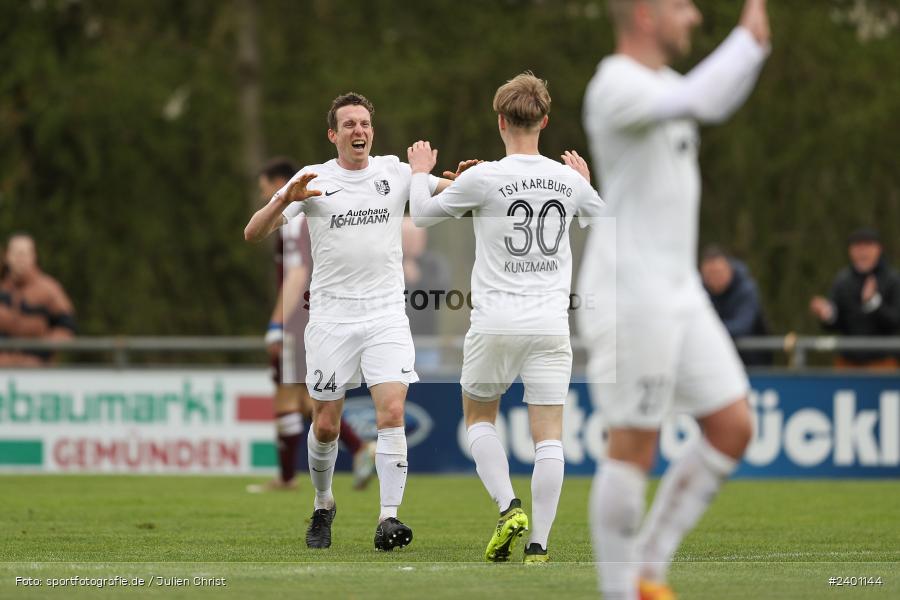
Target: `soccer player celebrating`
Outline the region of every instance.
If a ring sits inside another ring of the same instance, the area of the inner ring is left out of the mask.
[[[589,183],[589,168],[575,152],[566,152],[563,165],[542,156],[538,149],[539,133],[547,126],[551,100],[545,83],[527,71],[499,87],[492,106],[498,114],[498,127],[508,155],[500,161],[482,163],[467,170],[444,192],[430,198],[428,174],[435,165],[437,152],[426,142],[418,142],[407,151],[413,172],[410,212],[417,225],[429,225],[473,211],[477,256],[472,272],[472,323],[465,339],[461,382],[468,443],[480,478],[500,510],[500,519],[484,554],[487,561],[509,561],[512,543],[528,528],[528,520],[510,482],[508,460],[495,428],[500,398],[518,375],[524,382],[532,438],[535,445],[535,462],[532,479],[532,531],[523,557],[526,563],[546,562],[548,539],[563,483],[564,455],[561,441],[563,409],[568,392],[572,361],[568,322],[568,310],[572,261],[568,233],[573,216],[577,214],[583,227],[604,205]]]
[[[297,453],[302,435],[304,418],[311,422],[312,406],[305,381],[306,369],[303,338],[295,335],[284,336],[286,322],[289,332],[303,332],[308,320],[308,312],[301,301],[308,285],[312,267],[308,226],[304,218],[298,218],[279,229],[275,247],[275,257],[278,279],[277,301],[272,313],[265,338],[272,368],[272,376],[276,387],[275,398],[275,419],[278,451],[279,475],[266,483],[247,485],[247,491],[253,493],[296,489],[297,485],[295,478]],[[374,442],[363,443],[348,422],[340,421],[340,439],[353,456],[354,488],[363,490],[374,473]],[[267,202],[299,170],[294,161],[284,157],[277,157],[268,161],[261,170],[257,182],[261,197]],[[282,363],[292,370],[287,379],[282,376]]]
[[[765,0],[746,0],[739,25],[714,52],[684,77],[667,66],[689,52],[691,30],[701,22],[701,15],[691,0],[609,0],[617,38],[616,53],[602,61],[585,94],[584,121],[610,213],[617,219],[617,245],[592,233],[580,276],[579,295],[602,297],[604,276],[616,269],[616,314],[581,310],[579,327],[592,352],[588,369],[595,397],[610,428],[607,455],[595,480],[591,503],[591,520],[601,588],[606,599],[674,598],[666,583],[668,566],[683,536],[695,525],[725,480],[736,467],[750,439],[752,426],[746,399],[749,383],[734,346],[705,294],[695,265],[700,192],[697,122],[714,123],[726,120],[746,99],[768,52],[769,30]],[[663,478],[641,530],[646,476],[652,465],[661,421],[675,410],[696,416],[704,435],[673,464]]]
[[[369,156],[374,136],[372,103],[357,93],[348,93],[335,98],[328,113],[328,139],[335,145],[338,157],[323,164],[304,167],[253,216],[245,229],[245,239],[256,242],[301,213],[306,215],[309,226],[314,267],[310,292],[310,320],[305,332],[307,356],[307,385],[313,401],[313,424],[307,435],[309,469],[315,492],[314,511],[305,537],[309,548],[328,548],[331,543],[331,526],[336,513],[332,487],[338,435],[346,390],[360,386],[360,375],[364,376],[375,405],[377,430],[376,469],[380,485],[381,511],[374,542],[377,551],[406,546],[412,539],[412,530],[396,518],[407,478],[407,448],[404,424],[404,406],[408,384],[419,380],[414,369],[414,349],[405,307],[401,241],[402,218],[409,194],[410,167],[394,156]],[[430,190],[439,191],[450,184],[450,180],[429,179]]]

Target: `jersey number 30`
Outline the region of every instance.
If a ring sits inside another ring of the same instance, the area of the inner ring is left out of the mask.
[[[514,230],[521,232],[524,237],[518,245],[512,236],[505,236],[505,245],[510,254],[516,256],[524,256],[530,252],[535,238],[542,254],[546,256],[556,255],[566,227],[566,211],[564,206],[560,201],[555,199],[545,202],[538,213],[536,231],[532,232],[531,223],[535,212],[527,201],[520,199],[512,203],[508,210],[507,216],[512,217],[524,216],[523,220],[513,225]],[[551,209],[557,212],[560,224],[555,238],[550,245],[545,238],[545,221]]]

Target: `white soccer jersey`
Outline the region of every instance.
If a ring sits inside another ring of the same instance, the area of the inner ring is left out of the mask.
[[[405,314],[404,282],[402,264],[401,229],[405,206],[408,200],[411,174],[410,167],[395,156],[372,156],[366,169],[347,170],[340,167],[335,158],[323,164],[304,167],[272,199],[285,192],[290,184],[301,175],[308,172],[316,173],[317,177],[310,182],[309,189],[321,190],[322,195],[288,205],[283,214],[289,221],[301,213],[306,215],[310,233],[313,269],[310,291],[310,321],[351,323],[368,320],[391,314]],[[439,179],[431,177],[430,190],[435,190]]]
[[[751,90],[768,50],[759,46],[746,29],[738,27],[717,50],[685,76],[665,67],[655,71],[622,54],[604,58],[587,88],[584,104],[584,123],[609,216],[616,217],[618,248],[606,248],[605,241],[592,234],[587,246],[578,288],[586,294],[599,293],[609,273],[616,272],[619,294],[667,303],[699,302],[704,296],[696,266],[699,206],[701,188],[698,161],[699,138],[697,122],[716,122],[724,120],[741,105]],[[612,263],[617,260],[618,268],[613,272]]]
[[[435,199],[446,213],[458,218],[472,210],[476,243],[476,257],[471,280],[472,303],[471,332],[494,334],[569,335],[568,312],[572,260],[568,232],[573,216],[578,215],[582,227],[588,224],[587,218],[599,216],[604,205],[596,191],[574,169],[540,155],[511,155],[499,161],[482,163],[469,169]]]

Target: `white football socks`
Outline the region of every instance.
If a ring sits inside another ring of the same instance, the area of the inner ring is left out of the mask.
[[[665,582],[668,569],[675,552],[685,534],[693,528],[714,498],[724,481],[737,468],[737,461],[713,448],[704,437],[688,449],[683,456],[668,468],[660,483],[650,511],[640,533],[641,561],[641,577],[660,583]]]
[[[486,489],[492,498],[497,504],[500,512],[507,509],[515,496],[509,474],[509,466],[506,454],[493,423],[479,422],[474,424],[467,429],[467,436],[470,452],[476,464],[476,470]]]
[[[562,442],[558,440],[546,440],[535,444],[535,460],[531,483],[532,497],[532,507],[531,530],[529,544],[538,543],[543,549],[547,549],[549,533],[555,518],[564,478],[564,456]]]
[[[307,435],[308,461],[311,479],[316,492],[314,504],[314,509],[331,509],[334,505],[334,500],[332,492],[332,483],[335,464],[338,452],[338,445],[336,440],[325,443],[317,441],[314,431],[314,427],[310,427]]]
[[[626,462],[607,459],[602,464],[593,482],[590,503],[591,530],[602,595],[605,600],[636,600],[639,560],[637,542],[637,536],[645,504],[646,475],[638,466]]]
[[[396,518],[399,505],[402,501],[408,471],[407,452],[407,443],[404,427],[392,427],[378,430],[375,461],[380,487],[380,498],[381,504],[379,521],[391,517]]]

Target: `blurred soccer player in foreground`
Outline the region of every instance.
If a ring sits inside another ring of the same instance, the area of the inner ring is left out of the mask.
[[[328,548],[331,544],[331,529],[336,510],[332,487],[338,435],[346,390],[359,387],[361,374],[365,378],[375,406],[377,428],[376,467],[379,480],[381,507],[374,542],[375,550],[390,550],[410,544],[413,531],[396,517],[407,480],[407,445],[404,424],[404,407],[408,385],[419,380],[414,368],[415,353],[405,308],[401,237],[403,215],[409,197],[410,167],[395,156],[370,156],[374,135],[372,103],[360,94],[348,93],[335,98],[328,113],[328,138],[335,146],[338,157],[323,164],[304,167],[253,216],[245,229],[246,240],[259,241],[301,213],[306,215],[309,226],[314,267],[310,292],[310,321],[306,329],[307,371],[306,381],[313,403],[313,424],[307,435],[310,475],[316,492],[312,517],[305,537],[309,548]],[[439,191],[451,183],[450,179],[429,179],[430,191]]]
[[[582,226],[599,214],[604,204],[591,186],[588,165],[575,153],[566,152],[562,164],[540,155],[538,148],[540,133],[547,126],[551,100],[545,83],[528,71],[498,88],[493,103],[507,156],[499,161],[482,163],[467,170],[448,189],[431,198],[427,176],[435,165],[437,152],[426,142],[418,142],[407,151],[412,169],[411,214],[416,224],[426,226],[473,211],[477,257],[472,272],[472,323],[465,339],[461,382],[468,443],[481,481],[500,509],[500,519],[484,553],[487,561],[508,561],[513,543],[529,526],[510,479],[508,460],[495,428],[500,398],[519,375],[524,383],[535,456],[532,484],[532,532],[523,556],[526,563],[548,562],[548,540],[561,492],[564,470],[562,419],[570,381],[572,362],[568,317],[572,262],[568,233],[573,216],[578,215]]]
[[[711,54],[684,77],[667,66],[690,51],[692,30],[701,23],[701,14],[691,0],[609,0],[617,38],[616,53],[602,60],[587,89],[584,104],[584,123],[610,215],[617,218],[617,247],[592,233],[580,276],[580,295],[598,297],[602,292],[603,273],[615,268],[617,285],[616,315],[588,310],[579,311],[581,331],[592,352],[588,369],[594,397],[610,429],[607,454],[595,480],[591,503],[591,521],[601,589],[608,600],[675,597],[666,584],[669,564],[682,539],[701,517],[724,481],[734,471],[750,439],[752,426],[746,399],[748,381],[733,344],[705,294],[695,267],[700,193],[698,123],[722,123],[747,99],[768,52],[769,28],[765,0],[746,0],[738,28]],[[662,480],[652,506],[642,525],[647,474],[653,463],[660,424],[674,410],[696,417],[704,434],[671,465]]]
[[[306,371],[303,332],[308,321],[308,315],[303,298],[308,286],[312,265],[308,226],[304,218],[299,218],[279,229],[274,250],[278,277],[277,302],[272,312],[266,338],[275,387],[275,417],[278,447],[279,475],[265,484],[250,484],[246,489],[252,493],[296,489],[295,473],[298,448],[303,433],[303,418],[311,423],[312,405],[305,382]],[[340,423],[340,437],[353,457],[354,488],[363,490],[374,473],[374,442],[363,443],[348,422]],[[272,158],[260,171],[258,182],[261,197],[267,202],[300,169],[290,158]],[[282,370],[283,362],[293,371],[285,378]]]

